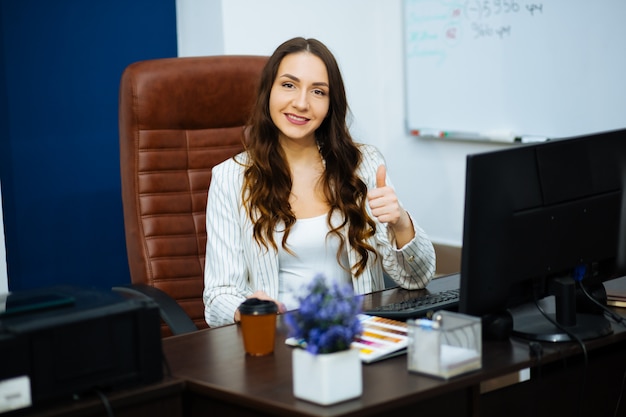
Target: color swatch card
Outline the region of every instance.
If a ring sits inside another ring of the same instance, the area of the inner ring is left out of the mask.
[[[363,328],[363,332],[353,343],[353,347],[359,348],[361,358],[364,363],[369,363],[406,353],[408,341],[407,326],[405,322],[395,320],[376,316],[361,314],[360,317]]]

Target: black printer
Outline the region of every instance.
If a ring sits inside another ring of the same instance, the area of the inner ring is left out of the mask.
[[[163,375],[159,307],[150,299],[125,298],[116,292],[60,286],[43,289],[27,290],[12,293],[0,300],[0,383],[10,386],[11,381],[16,381],[16,386],[28,385],[31,392],[15,394],[28,396],[33,406],[53,399],[68,398],[98,390],[102,392],[161,381]]]

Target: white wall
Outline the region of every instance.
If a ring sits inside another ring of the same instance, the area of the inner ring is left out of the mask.
[[[4,227],[2,207],[2,203],[1,184],[0,185],[0,294],[4,294],[8,292],[8,279],[6,259],[6,248],[4,232]]]
[[[192,53],[185,53],[186,49],[179,49],[179,55],[212,55],[221,44],[224,54],[254,54],[269,55],[280,43],[294,36],[314,37],[325,43],[335,55],[341,67],[353,116],[352,132],[356,140],[377,145],[386,156],[390,176],[403,203],[435,242],[460,246],[462,239],[465,161],[466,154],[510,145],[452,142],[444,143],[415,138],[406,134],[403,59],[402,0],[229,0],[225,1],[211,0],[213,15],[207,14],[206,0],[178,0],[179,16],[179,41],[195,45]],[[202,21],[216,25],[216,13],[221,13],[221,35],[209,40],[196,22],[186,23],[184,16],[194,16],[194,22]],[[204,46],[194,41],[203,37]]]
[[[222,23],[221,0],[176,0],[176,13],[178,32],[177,47],[179,56],[219,55],[224,53],[223,44],[223,28]]]

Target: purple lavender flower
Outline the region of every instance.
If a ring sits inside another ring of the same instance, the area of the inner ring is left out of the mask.
[[[285,319],[291,331],[290,336],[306,341],[306,349],[313,354],[322,353],[330,353],[349,349],[352,342],[362,331],[362,326],[358,316],[362,311],[362,297],[354,294],[351,284],[341,285],[335,282],[328,286],[324,276],[320,274],[315,276],[308,287],[308,293],[304,296],[299,298],[300,304],[300,309],[286,315]]]

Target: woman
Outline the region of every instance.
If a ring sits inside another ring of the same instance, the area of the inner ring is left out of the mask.
[[[383,269],[395,282],[407,289],[424,288],[431,279],[435,268],[435,256],[431,242],[400,204],[387,178],[383,157],[374,146],[354,143],[346,124],[348,108],[343,82],[337,63],[330,51],[316,39],[294,38],[280,45],[269,59],[262,73],[257,101],[252,111],[247,132],[246,151],[213,168],[207,208],[207,241],[204,296],[206,322],[212,327],[239,321],[238,306],[248,297],[274,300],[282,312],[297,308],[296,293],[318,273],[339,281],[351,283],[358,294],[384,289]]]

